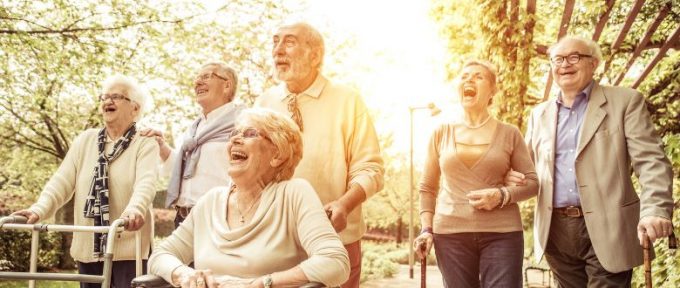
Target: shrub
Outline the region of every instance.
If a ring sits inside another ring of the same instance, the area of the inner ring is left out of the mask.
[[[31,236],[30,232],[22,231],[2,230],[0,233],[0,243],[4,243],[0,247],[0,270],[21,271],[28,271],[30,263],[30,254]],[[57,232],[41,232],[39,238],[38,261],[38,269],[43,271],[52,269],[58,265],[62,254],[61,245],[61,235]]]
[[[399,264],[408,265],[408,254],[409,250],[406,243],[400,244],[396,244],[393,242],[377,242],[364,240],[362,243],[362,269],[361,282],[372,279],[391,278],[399,271]],[[436,260],[433,251],[428,256],[428,265],[436,264]]]

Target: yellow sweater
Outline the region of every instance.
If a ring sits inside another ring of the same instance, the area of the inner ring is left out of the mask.
[[[153,237],[153,225],[154,221],[151,211],[152,201],[155,195],[154,185],[157,180],[157,167],[159,163],[158,145],[152,137],[142,137],[137,134],[127,149],[115,160],[109,166],[109,188],[110,220],[118,219],[124,212],[135,211],[144,215],[145,223],[141,229],[142,239],[142,254],[146,259],[149,252],[150,241]],[[84,218],[83,211],[85,200],[89,193],[95,166],[98,158],[97,137],[99,129],[88,129],[76,137],[59,168],[46,184],[38,200],[29,209],[39,215],[42,222],[53,216],[60,207],[73,197],[75,197],[73,213],[74,213],[74,225],[93,226],[93,218]],[[85,232],[75,232],[70,252],[75,260],[82,262],[94,262],[98,261],[93,255],[93,233]],[[134,232],[125,231],[115,240],[114,255],[113,260],[135,260]],[[114,141],[108,139],[105,148],[108,154],[113,149]]]
[[[311,86],[297,96],[303,120],[303,158],[296,169],[294,177],[308,180],[317,192],[323,204],[336,200],[345,194],[352,184],[361,185],[368,199],[383,188],[383,162],[375,129],[367,108],[357,92],[345,86],[333,83],[319,74]],[[292,115],[287,109],[288,98],[293,96],[283,84],[270,90],[258,99],[255,105],[272,109],[287,115]],[[361,204],[348,215],[346,229],[339,233],[343,244],[349,244],[361,239],[366,229],[362,216]]]
[[[304,273],[310,281],[323,283],[329,286],[337,286],[345,282],[349,275],[349,261],[347,253],[330,223],[316,194],[308,182],[302,179],[293,180],[270,184],[262,191],[260,203],[254,213],[252,220],[244,226],[231,230],[227,223],[227,203],[230,191],[228,187],[216,187],[200,198],[185,221],[167,238],[155,248],[149,262],[150,273],[161,276],[170,283],[172,271],[178,268],[186,269],[185,263],[194,262],[195,269],[211,269],[215,276],[226,275],[241,278],[254,278],[292,268],[299,264]]]

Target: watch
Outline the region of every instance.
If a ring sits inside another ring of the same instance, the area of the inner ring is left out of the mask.
[[[273,284],[273,282],[271,274],[268,274],[263,277],[262,281],[264,288],[271,288]]]

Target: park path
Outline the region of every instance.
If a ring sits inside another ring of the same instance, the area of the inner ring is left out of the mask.
[[[419,265],[414,266],[414,279],[409,279],[409,269],[408,265],[400,265],[398,273],[392,278],[378,279],[367,281],[361,284],[361,288],[414,288],[420,287],[420,271],[421,269]],[[427,270],[426,279],[428,288],[443,288],[442,277],[440,272],[437,266],[428,265]]]
[[[400,265],[398,273],[392,278],[378,279],[367,281],[361,284],[361,288],[416,288],[420,287],[420,272],[421,270],[419,265],[414,266],[414,275],[413,279],[409,279],[409,269],[408,265]],[[427,268],[426,280],[428,288],[443,288],[441,273],[436,265],[429,265]],[[541,283],[547,287],[549,287],[549,278],[544,277],[543,273],[539,271],[530,270],[527,276],[530,283],[535,284]],[[524,283],[526,288],[527,283]]]

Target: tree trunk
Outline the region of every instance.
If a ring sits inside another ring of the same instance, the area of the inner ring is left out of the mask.
[[[397,227],[396,240],[397,244],[401,244],[402,242],[403,220],[402,222],[402,220],[400,216],[397,220]]]

